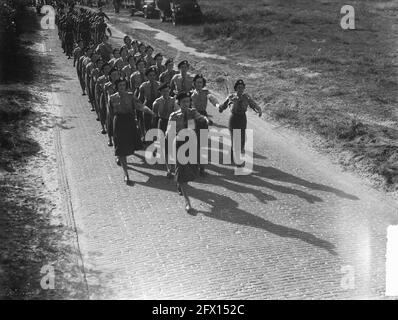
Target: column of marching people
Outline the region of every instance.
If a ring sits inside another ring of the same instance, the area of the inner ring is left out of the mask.
[[[107,42],[112,34],[105,21],[108,17],[101,9],[97,12],[71,6],[67,9],[62,7],[57,8],[56,24],[64,52],[73,62],[83,94],[88,97],[88,104],[91,111],[95,112],[96,118],[100,125],[100,133],[107,136],[108,146],[114,148],[116,164],[122,167],[126,184],[133,185],[128,173],[127,157],[148,146],[144,138],[149,129],[157,129],[163,131],[166,140],[170,135],[171,127],[178,134],[183,129],[194,126],[196,134],[212,125],[206,110],[209,102],[221,112],[228,108],[231,112],[229,123],[229,128],[231,135],[232,149],[234,144],[232,133],[234,129],[241,129],[241,153],[245,150],[246,111],[249,106],[261,116],[262,110],[245,92],[245,83],[241,79],[234,84],[235,93],[229,95],[221,105],[206,87],[206,79],[200,73],[192,77],[189,73],[190,63],[185,60],[178,62],[178,71],[174,70],[174,58],[165,58],[161,52],[154,54],[154,49],[148,44],[134,40],[126,35],[120,48],[114,48]],[[186,210],[189,214],[194,211],[185,187],[187,183],[194,180],[198,175],[205,177],[205,166],[197,162],[184,164],[177,160],[175,166],[168,163],[168,142],[165,143],[166,177],[176,180],[178,193],[184,197]],[[188,138],[184,141],[174,140],[176,150],[186,142]]]

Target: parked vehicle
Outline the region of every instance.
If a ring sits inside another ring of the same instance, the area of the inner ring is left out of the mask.
[[[160,11],[160,17],[162,21],[166,21],[170,18],[174,25],[179,24],[183,22],[189,22],[198,23],[202,22],[203,15],[197,0],[156,0],[156,4]]]
[[[160,13],[155,0],[145,0],[144,3],[142,10],[144,14],[144,18],[147,19],[154,18],[158,18],[160,14]]]

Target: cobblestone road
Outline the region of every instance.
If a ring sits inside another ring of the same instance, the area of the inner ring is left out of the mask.
[[[129,158],[130,177],[136,182],[132,188],[124,185],[122,171],[115,163],[112,149],[108,147],[87,101],[87,97],[82,96],[72,63],[62,53],[56,31],[43,31],[45,51],[53,58],[53,64],[48,67],[55,80],[50,90],[54,108],[58,108],[63,120],[59,127],[62,159],[65,170],[91,298],[140,299],[219,299],[223,298],[250,299],[381,298],[384,294],[386,230],[389,224],[396,222],[397,206],[392,200],[367,187],[353,176],[342,172],[323,158],[306,147],[299,137],[284,129],[278,128],[250,114],[248,127],[254,129],[254,173],[247,176],[235,176],[231,166],[209,165],[208,177],[191,184],[189,191],[193,198],[193,206],[200,211],[196,218],[185,213],[183,199],[176,194],[174,182],[166,180],[162,166],[149,166],[144,162],[142,153]],[[227,126],[227,115],[210,110],[217,127]]]

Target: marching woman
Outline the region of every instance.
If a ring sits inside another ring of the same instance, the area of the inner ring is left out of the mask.
[[[189,66],[190,66],[187,60],[183,60],[178,64],[178,68],[180,71],[180,73],[175,75],[172,79],[170,85],[171,83],[171,93],[173,96],[179,94],[177,93],[185,92],[189,92],[193,87],[193,81],[192,77],[188,74]]]
[[[136,109],[146,113],[153,114],[152,110],[145,106],[135,97],[133,93],[127,91],[127,81],[124,79],[118,79],[115,83],[117,92],[110,96],[110,101],[109,108],[113,122],[113,136],[115,147],[115,155],[123,168],[124,174],[124,180],[128,185],[130,182],[127,165],[127,156],[133,155],[135,151],[141,149],[141,140],[138,132],[135,113]]]
[[[106,108],[106,104],[104,88],[105,85],[109,80],[108,76],[111,69],[110,65],[106,62],[102,67],[101,73],[104,74],[100,76],[97,80],[95,87],[95,98],[99,107],[99,111],[98,116],[99,117],[102,129],[101,134],[106,134],[106,128],[105,130],[106,120],[106,115],[107,113]]]
[[[139,90],[139,94],[138,99],[145,105],[152,109],[154,101],[160,96],[158,88],[159,89],[160,84],[156,79],[156,70],[154,65],[146,70],[145,74],[148,80],[140,85]],[[153,119],[149,114],[144,114],[144,136],[147,131],[153,128]]]
[[[152,55],[154,51],[154,50],[151,46],[147,46],[149,47],[146,47],[145,56],[144,60],[145,59],[147,67],[151,67],[151,66],[156,64],[154,57]]]
[[[130,77],[130,88],[135,94],[138,98],[139,91],[139,87],[142,85],[141,84],[148,80],[145,74],[146,67],[146,63],[143,59],[139,59],[136,63],[136,70],[138,71],[133,72],[131,76]]]
[[[125,47],[128,51],[132,49],[132,39],[127,35],[125,36],[124,36],[123,40],[124,44],[123,47]]]
[[[166,70],[162,73],[160,74],[159,79],[160,83],[166,83],[170,84],[172,79],[178,72],[174,70],[174,62],[173,58],[169,58],[165,63],[165,68]]]
[[[157,121],[157,128],[165,134],[167,129],[169,119],[172,112],[176,111],[176,100],[174,97],[170,97],[170,87],[169,83],[164,83],[159,87],[159,91],[161,95],[153,104],[153,111],[155,115],[155,121]],[[172,178],[172,174],[171,171],[170,166],[167,161],[168,159],[168,146],[166,140],[164,154],[165,156],[167,175],[168,178]]]
[[[127,65],[127,61],[126,64],[123,59],[121,57],[117,59],[116,59],[113,65],[113,67],[119,70],[119,71],[123,71],[121,70]]]
[[[196,109],[200,113],[205,116],[207,116],[207,105],[209,100],[218,110],[219,106],[219,103],[215,96],[211,94],[209,90],[203,88],[206,86],[206,79],[201,74],[197,74],[193,79],[193,84],[194,88],[193,92],[191,96],[192,100],[192,107]]]
[[[97,61],[102,58],[98,55],[94,53],[90,56],[91,60],[87,63],[85,70],[85,84],[89,99],[88,99],[91,105],[91,111],[95,111],[94,102],[94,93],[92,90],[91,82],[92,70],[95,68]]]
[[[195,120],[196,123],[203,122],[208,122],[209,120],[194,109],[190,109],[191,103],[191,98],[189,92],[180,92],[176,98],[178,102],[179,109],[170,115],[168,126],[166,133],[166,138],[171,139],[173,134],[172,130],[176,129],[176,136],[183,129],[187,129],[189,124],[190,120]],[[197,164],[193,164],[189,162],[185,164],[181,162],[178,156],[178,151],[180,147],[189,141],[189,137],[186,137],[185,141],[174,140],[176,151],[177,156],[176,163],[175,179],[177,183],[177,188],[180,195],[184,196],[185,202],[185,210],[191,214],[193,210],[189,197],[186,191],[187,182],[194,181],[197,175]]]
[[[84,44],[83,40],[79,39],[77,42],[77,47],[73,50],[73,54],[74,60],[73,67],[76,67],[76,64],[79,59],[84,53]]]
[[[116,68],[112,68],[110,71],[109,76],[109,82],[107,82],[104,86],[104,93],[105,97],[104,98],[106,102],[106,130],[108,134],[108,146],[112,147],[113,145],[113,118],[110,109],[110,105],[109,101],[111,95],[113,95],[116,91],[116,81],[121,79],[120,78],[120,72]]]
[[[249,107],[259,114],[260,118],[262,114],[262,109],[258,105],[245,91],[245,85],[244,81],[240,79],[235,83],[234,87],[235,93],[230,95],[219,107],[220,114],[224,110],[228,108],[230,109],[231,113],[229,120],[229,129],[231,137],[231,149],[232,163],[235,163],[234,158],[234,145],[239,141],[234,141],[233,136],[233,129],[240,129],[240,139],[241,153],[244,154],[246,137],[247,118],[246,115],[247,108]]]
[[[100,58],[95,64],[95,68],[91,71],[90,84],[90,89],[88,89],[92,92],[93,100],[92,105],[93,105],[97,115],[96,121],[100,121],[99,114],[99,102],[96,98],[96,84],[97,82],[99,77],[102,76],[102,66],[106,63]]]
[[[125,65],[128,65],[128,60],[127,62],[129,55],[129,50],[126,48],[128,47],[122,46],[119,52],[121,58],[122,58]]]
[[[109,64],[112,66],[110,67],[114,67],[115,61],[120,58],[120,49],[114,48],[116,49],[113,49],[112,53],[112,57],[109,61]]]
[[[159,81],[160,77],[161,74],[166,71],[166,67],[162,64],[163,60],[163,56],[161,53],[157,53],[154,58],[155,60],[156,78],[157,81]]]
[[[136,60],[143,59],[145,62],[146,51],[146,47],[145,43],[141,42],[138,45],[138,52],[136,54]]]
[[[124,77],[127,81],[128,79],[129,89],[130,87],[130,81],[129,81],[132,74],[132,73],[136,71],[136,68],[135,59],[133,55],[129,55],[127,59],[128,65],[124,66],[122,70],[122,77]]]
[[[85,49],[85,51],[84,55],[80,57],[76,66],[78,74],[80,74],[80,78],[79,78],[81,86],[83,92],[82,95],[86,95],[86,91],[89,89],[87,87],[86,89],[85,74],[87,64],[91,61],[91,57],[93,52],[93,48],[89,47]]]
[[[206,86],[206,79],[200,74],[198,74],[194,77],[193,82],[194,89],[191,96],[192,102],[192,107],[196,109],[199,113],[207,117],[207,105],[209,100],[218,110],[219,106],[219,103],[215,96],[211,94],[209,90],[203,88]],[[199,172],[202,177],[205,176],[205,168],[203,164],[199,164]],[[200,129],[208,129],[208,127],[199,127],[198,125],[197,130],[198,138],[200,135]],[[210,119],[208,124],[212,125],[213,123]],[[198,144],[198,156],[200,151],[200,147]]]

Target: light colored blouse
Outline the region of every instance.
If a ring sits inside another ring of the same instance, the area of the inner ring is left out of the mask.
[[[130,113],[135,114],[136,109],[140,110],[144,110],[144,106],[132,92],[126,92],[121,94],[117,92],[117,93],[114,94],[110,96],[110,108],[114,115],[115,114],[128,114]]]
[[[155,100],[154,104],[153,105],[153,111],[157,117],[168,120],[172,112],[176,111],[177,108],[179,108],[176,104],[176,99],[173,97],[167,97],[166,99],[162,96]]]
[[[221,106],[221,110],[225,110],[225,109],[229,108],[233,114],[244,114],[247,110],[248,106],[249,107],[258,112],[262,110],[261,109],[257,104],[248,94],[244,93],[243,95],[239,96],[235,93],[233,94],[232,94],[223,102]]]
[[[199,91],[195,89],[192,95],[191,94],[192,103],[192,107],[196,108],[199,112],[206,112],[208,101],[209,101],[215,106],[217,106],[218,102],[218,100],[208,91],[210,90],[203,90]]]

